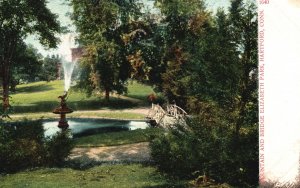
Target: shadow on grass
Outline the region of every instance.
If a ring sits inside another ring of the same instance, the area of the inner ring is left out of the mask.
[[[17,90],[17,93],[25,93],[40,92],[49,91],[55,89],[52,86],[43,84],[39,84],[39,85],[28,86],[20,88],[15,89]]]
[[[77,101],[71,101],[67,102],[68,106],[74,110],[74,111],[83,110],[99,110],[104,108],[113,109],[120,109],[133,108],[139,106],[141,106],[141,104],[135,103],[127,100],[114,98],[110,98],[112,99],[108,102],[103,99],[97,100]],[[13,105],[13,112],[16,113],[20,113],[39,112],[50,112],[55,108],[59,106],[59,102],[57,101],[44,101],[46,102],[40,101],[42,102],[37,102],[32,104],[24,105]]]
[[[136,164],[141,164],[146,167],[147,166],[152,166],[154,165],[153,161],[124,161],[126,160],[119,161],[115,160],[117,161],[111,160],[113,161],[100,161],[92,160],[85,154],[83,154],[82,157],[74,159],[70,159],[66,161],[64,167],[69,168],[76,170],[79,170],[84,171],[93,168],[97,166],[106,165],[114,165],[121,164],[125,165]]]
[[[114,161],[106,162],[108,161],[103,162],[99,161],[92,161],[88,159],[88,156],[86,160],[82,158],[80,159],[82,160],[75,159],[67,161],[65,167],[70,168],[76,170],[84,171],[88,170],[97,166],[106,165],[115,165],[122,164],[124,165],[141,164],[143,169],[145,167],[153,167],[154,164],[153,161],[142,161],[138,162],[124,161]],[[178,179],[164,174],[162,174],[158,171],[156,171],[149,174],[148,175],[147,179],[152,181],[153,182],[160,182],[160,185],[149,186],[145,186],[143,187],[152,188],[164,188],[168,187],[181,188],[188,187],[187,181]]]
[[[114,146],[126,144],[131,144],[144,142],[148,142],[152,140],[158,136],[164,133],[164,130],[159,128],[147,128],[145,129],[138,129],[129,131],[125,131],[105,132],[98,133],[88,136],[87,136],[77,139],[74,140],[76,146],[86,146],[88,145],[93,147],[94,146]]]
[[[148,186],[143,187],[145,188],[181,188],[190,187],[185,183],[178,183],[172,182],[168,182],[162,185]]]
[[[138,99],[144,102],[147,102],[147,99],[148,95],[139,94],[135,94],[129,93],[131,94],[127,94],[126,96],[131,98]]]

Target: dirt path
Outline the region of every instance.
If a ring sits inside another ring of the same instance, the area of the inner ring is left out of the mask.
[[[68,157],[72,160],[80,160],[84,159],[85,160],[107,162],[113,161],[116,162],[128,161],[133,162],[145,161],[149,161],[150,159],[149,143],[147,142],[143,142],[141,143],[130,144],[117,146],[103,147],[81,148],[74,148],[71,153],[72,154]]]
[[[94,113],[95,112],[101,113],[112,112],[127,112],[136,113],[140,114],[147,115],[150,108],[150,107],[148,108],[144,107],[141,107],[137,108],[131,108],[118,110],[114,109],[107,109],[95,110],[79,111],[75,111],[75,113],[88,112]]]
[[[109,109],[91,110],[81,110],[73,112],[72,115],[75,115],[83,113],[83,114],[86,113],[117,113],[115,112],[123,113],[121,112],[128,113],[134,113],[141,114],[146,116],[148,114],[150,107],[149,108],[145,107],[139,107],[137,108],[131,108],[118,110],[114,109]],[[53,113],[49,112],[43,112],[39,113],[33,113],[36,115],[40,114],[44,116],[54,116]],[[23,117],[27,115],[25,114],[15,114],[10,116],[13,118],[14,117]],[[29,114],[31,114],[30,112]]]

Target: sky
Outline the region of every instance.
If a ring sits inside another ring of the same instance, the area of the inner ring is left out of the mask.
[[[72,11],[72,7],[71,7],[65,3],[64,2],[63,0],[48,0],[48,1],[47,5],[52,12],[58,15],[58,18],[62,26],[66,26],[71,31],[75,32],[75,28],[70,19],[67,15],[67,13]],[[36,48],[38,49],[39,53],[40,53],[44,56],[55,54],[60,54],[65,53],[65,48],[69,47],[69,43],[70,39],[69,36],[59,36],[61,42],[58,47],[57,49],[46,49],[37,41],[35,36],[32,35],[27,37],[25,41],[27,44],[31,44]],[[207,7],[213,11],[213,12],[217,10],[220,7],[228,7],[229,5],[230,0],[206,0]]]
[[[58,19],[62,26],[66,27],[71,31],[75,32],[75,26],[73,25],[71,20],[67,14],[68,13],[72,11],[72,7],[69,6],[61,0],[48,0],[47,6],[51,11],[52,12],[58,16]],[[61,42],[58,47],[57,49],[45,49],[39,42],[34,35],[31,35],[26,38],[25,42],[28,44],[32,44],[34,47],[38,49],[39,53],[41,53],[43,56],[55,54],[59,54],[63,53],[63,48],[68,46],[67,45],[69,44],[66,44],[69,40],[68,36],[63,36],[65,35],[57,36],[60,38]]]

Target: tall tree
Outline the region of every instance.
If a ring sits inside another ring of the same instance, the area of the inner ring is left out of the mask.
[[[49,81],[58,79],[60,77],[60,73],[59,68],[62,69],[61,64],[60,65],[61,60],[59,56],[58,55],[54,55],[50,56],[48,55],[43,59],[43,63],[42,72],[41,78],[46,81],[49,82]]]
[[[191,113],[195,114],[197,124],[194,128],[195,132],[207,129],[208,133],[205,135],[197,133],[197,138],[215,154],[214,145],[219,142],[226,145],[226,150],[220,150],[217,157],[208,157],[209,165],[213,164],[215,159],[219,157],[215,165],[208,168],[214,168],[220,165],[219,173],[223,167],[223,177],[227,176],[226,172],[230,172],[225,179],[237,185],[247,182],[256,183],[257,179],[258,166],[257,162],[258,156],[257,127],[257,79],[256,74],[257,70],[257,23],[256,6],[248,1],[238,0],[231,1],[231,6],[228,13],[221,10],[213,17],[204,17],[205,14],[192,14],[193,9],[187,6],[194,1],[189,1],[184,5],[185,0],[163,1],[158,1],[165,18],[163,22],[165,26],[164,32],[167,37],[164,43],[165,47],[162,59],[166,66],[165,72],[162,73],[162,89],[169,99],[175,99],[177,103],[188,109]],[[169,143],[176,145],[177,138],[181,145],[183,140],[192,140],[193,129],[185,129],[180,127],[163,139],[162,149],[158,158],[173,158],[175,164],[182,159],[178,153],[184,153],[185,148],[174,151],[168,151]],[[191,147],[191,155],[197,159],[203,148],[195,152],[194,147]],[[187,163],[187,167],[193,167],[198,165],[192,165],[192,161]],[[210,141],[215,138],[220,141]],[[185,8],[191,10],[185,12]],[[186,130],[187,134],[183,135]]]
[[[10,83],[10,91],[14,92],[15,90],[16,85],[20,83],[20,81],[30,82],[35,81],[40,79],[42,75],[42,55],[38,53],[38,50],[36,49],[31,45],[26,45],[24,42],[19,44],[16,48],[16,52],[12,59],[13,62],[18,62],[18,66],[14,66],[12,67]]]
[[[162,84],[161,82],[160,87],[171,103],[174,101],[180,106],[186,109],[187,105],[188,92],[190,85],[191,73],[196,74],[194,70],[191,69],[195,63],[200,62],[204,65],[204,58],[203,54],[206,49],[205,38],[210,25],[211,16],[205,9],[204,2],[196,0],[189,1],[187,0],[181,0],[169,1],[157,0],[156,5],[160,10],[163,18],[159,24],[160,30],[160,34],[163,40],[161,45],[163,47],[160,60],[163,65],[161,76]]]
[[[130,76],[130,65],[126,57],[126,47],[122,39],[122,34],[128,32],[130,22],[136,19],[138,13],[135,1],[107,0],[100,1],[76,0],[70,0],[74,10],[72,17],[79,33],[79,40],[85,52],[81,60],[82,65],[88,74],[88,78],[83,74],[78,86],[89,91],[104,91],[106,100],[109,100],[110,92],[115,91],[119,93],[126,91],[125,82]]]
[[[46,0],[2,0],[0,3],[0,69],[1,73],[0,75],[2,83],[3,93],[3,103],[2,101],[3,110],[6,111],[9,106],[9,83],[10,83],[12,67],[16,66],[20,62],[14,62],[12,59],[16,52],[16,45],[22,41],[28,34],[37,34],[41,43],[45,46],[51,48],[56,47],[58,40],[54,35],[60,31],[60,25],[56,18],[56,15],[52,13],[46,6]]]
[[[143,15],[137,20],[131,22],[125,32],[122,33],[122,38],[126,52],[126,57],[129,62],[131,66],[131,78],[135,79],[141,82],[154,85],[161,82],[160,76],[161,70],[161,62],[160,61],[163,44],[163,40],[159,29],[157,20],[152,19],[150,13],[143,13]]]
[[[236,133],[238,134],[242,125],[253,125],[257,124],[257,79],[256,75],[258,63],[257,38],[257,16],[256,5],[252,1],[233,0],[231,4],[230,11],[230,21],[232,24],[232,33],[233,43],[235,46],[235,48],[239,55],[237,62],[239,66],[241,71],[240,78],[238,86],[239,97],[236,102],[238,115],[236,125]]]
[[[237,98],[238,92],[237,90],[239,82],[241,67],[237,64],[238,56],[235,46],[232,41],[231,32],[231,24],[228,15],[222,10],[218,10],[217,14],[214,17],[209,26],[202,32],[203,36],[198,39],[194,46],[194,54],[188,70],[189,74],[188,88],[187,89],[188,94],[187,105],[191,110],[194,113],[205,115],[210,120],[214,113],[209,111],[212,109],[220,109],[227,114],[231,112],[234,107],[233,102]]]

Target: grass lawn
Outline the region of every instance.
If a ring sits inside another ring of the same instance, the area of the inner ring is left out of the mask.
[[[142,100],[147,102],[147,98],[151,93],[155,93],[151,87],[138,83],[135,81],[131,81],[133,82],[129,82],[128,87],[128,94],[127,92],[126,96],[133,98]]]
[[[76,170],[68,168],[41,169],[32,171],[25,171],[18,173],[0,177],[0,187],[12,187],[16,188],[31,187],[35,188],[46,187],[52,188],[55,187],[93,187],[118,188],[144,187],[142,188],[151,187],[184,187],[188,183],[185,181],[175,180],[167,177],[158,172],[155,167],[140,165],[142,164],[131,164],[129,165],[104,165],[98,166],[85,170]]]
[[[141,142],[145,142],[149,141],[159,134],[163,132],[163,130],[159,128],[149,128],[147,129],[139,129],[131,131],[125,131],[115,132],[105,133],[88,136],[83,137],[75,139],[76,148],[77,147],[86,147],[105,146],[110,146],[128,144],[136,143]]]
[[[14,113],[41,112],[49,112],[54,108],[59,105],[59,101],[57,97],[63,94],[63,83],[62,79],[57,81],[45,82],[38,82],[27,84],[18,85],[17,89],[15,94],[11,94],[11,104],[14,108]],[[86,94],[79,91],[75,91],[71,89],[69,92],[68,105],[75,110],[93,110],[105,108],[117,109],[122,108],[129,108],[147,104],[147,96],[151,93],[153,93],[153,89],[149,86],[142,85],[136,82],[130,82],[128,86],[128,95],[129,99],[122,99],[122,97],[112,96],[108,104],[103,98],[101,99],[95,96],[87,97]],[[130,98],[137,99],[141,102],[137,104],[136,100],[130,100]]]
[[[45,168],[29,171],[24,171],[14,174],[0,176],[0,187],[81,187],[162,187],[185,187],[188,181],[180,180],[176,180],[166,176],[157,171],[156,167],[139,164],[126,164],[110,165],[105,165],[97,166],[83,170],[77,170],[69,168]],[[67,117],[94,117],[124,119],[144,119],[144,114],[120,111],[125,108],[139,107],[147,104],[147,95],[154,93],[151,87],[140,84],[136,82],[133,82],[128,84],[128,93],[123,97],[113,96],[108,104],[104,100],[94,96],[88,97],[82,92],[72,90],[69,92],[68,105],[76,111]],[[31,120],[45,118],[58,118],[58,116],[50,112],[59,105],[59,101],[57,97],[63,93],[63,81],[53,81],[51,82],[39,82],[21,85],[18,86],[16,93],[11,95],[11,104],[14,108],[14,115],[12,121],[23,121],[23,117]],[[148,128],[150,129],[116,132],[103,133],[74,139],[75,147],[111,146],[136,143],[149,141],[164,130],[155,128]],[[91,110],[99,110],[106,109],[105,111],[96,112]],[[91,111],[81,111],[83,110],[89,110]]]

